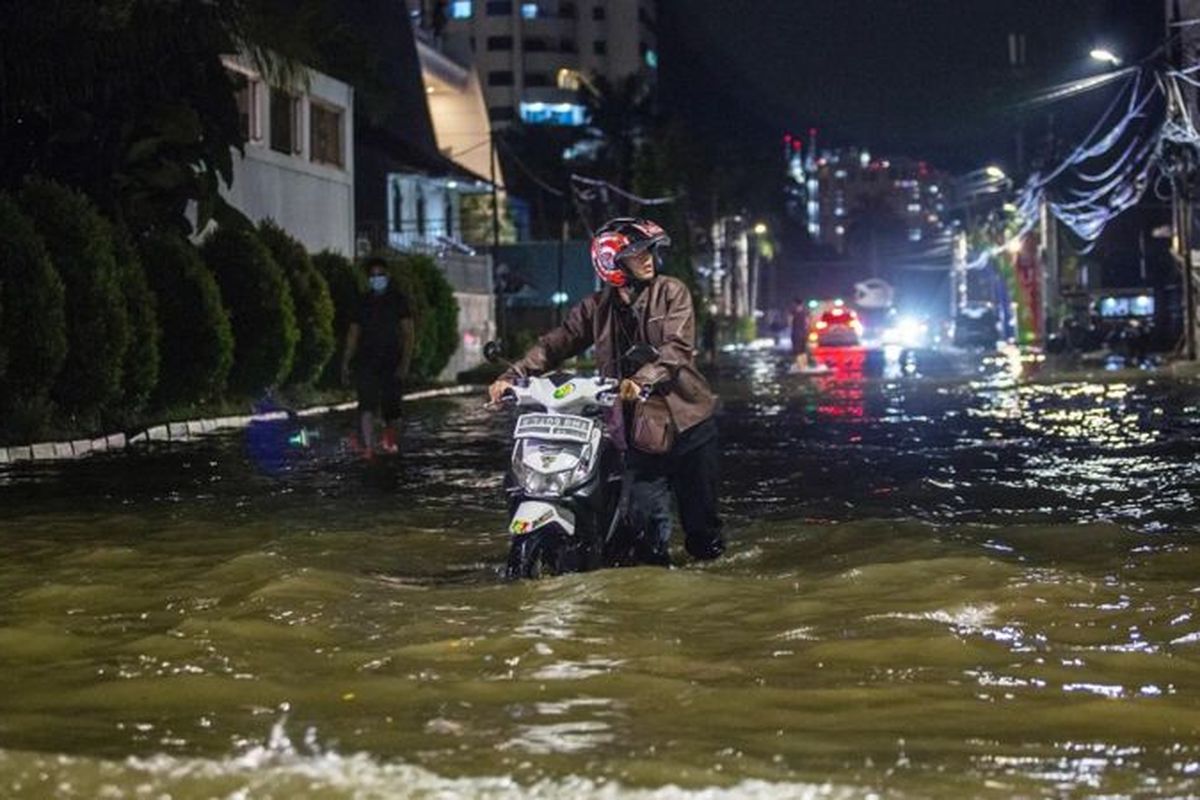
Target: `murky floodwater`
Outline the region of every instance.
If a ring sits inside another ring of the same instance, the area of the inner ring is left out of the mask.
[[[0,473],[0,794],[7,798],[527,797],[1172,796],[1200,794],[1200,386],[1157,379],[1014,382],[1000,364],[918,364],[923,381],[899,373],[863,381],[855,363],[820,381],[787,377],[779,359],[753,355],[721,375],[730,556],[706,566],[610,570],[519,585],[498,580],[506,544],[498,495],[507,424],[466,399],[414,407],[407,454],[398,470],[362,467],[338,452],[347,417],[320,421],[309,449],[285,445],[287,431],[263,428],[142,454]]]

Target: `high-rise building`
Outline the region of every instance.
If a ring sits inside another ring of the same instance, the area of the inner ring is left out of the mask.
[[[586,111],[579,101],[579,89],[593,90],[596,77],[603,76],[614,82],[635,73],[653,81],[658,64],[655,0],[408,0],[411,12],[436,32],[441,48],[460,60],[471,60],[480,74],[490,117],[497,128],[519,120],[533,124],[584,125]]]
[[[842,253],[846,252],[855,225],[885,225],[903,230],[904,239],[918,244],[944,228],[949,176],[934,169],[925,162],[906,158],[876,158],[867,149],[847,148],[818,151],[811,143],[803,159],[800,153],[800,139],[787,140],[789,178],[795,183],[795,199],[803,205],[809,233],[813,240]]]

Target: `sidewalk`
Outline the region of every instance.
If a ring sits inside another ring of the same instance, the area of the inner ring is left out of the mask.
[[[0,466],[29,461],[49,461],[81,458],[97,453],[120,451],[136,445],[150,442],[187,441],[216,431],[243,428],[253,423],[287,420],[292,413],[300,417],[312,417],[334,412],[350,411],[356,407],[355,401],[333,405],[319,405],[295,411],[279,410],[250,415],[228,416],[164,423],[132,434],[117,433],[91,438],[16,446],[0,447]],[[403,395],[404,402],[485,392],[486,387],[475,385],[458,385],[415,392]]]

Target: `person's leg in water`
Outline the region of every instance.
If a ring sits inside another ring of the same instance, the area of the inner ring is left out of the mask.
[[[701,560],[710,560],[719,557],[725,550],[721,521],[717,511],[719,496],[719,447],[715,420],[709,419],[686,433],[698,438],[678,454],[672,454],[673,460],[670,484],[676,500],[685,537],[685,548],[692,557]]]
[[[395,377],[396,365],[391,365],[382,378],[383,386],[381,394],[381,405],[384,427],[380,443],[381,451],[391,454],[399,453],[400,447],[399,425],[402,421],[402,400],[403,388],[399,379]]]
[[[363,457],[372,458],[376,448],[376,416],[381,404],[383,388],[380,383],[378,365],[368,361],[360,364],[356,383],[358,398],[358,416],[360,441]]]
[[[666,471],[666,456],[653,456],[631,451],[628,456],[630,461],[626,477],[631,483],[627,518],[633,538],[633,557],[637,563],[664,566],[670,566],[669,541],[671,532],[670,485]]]

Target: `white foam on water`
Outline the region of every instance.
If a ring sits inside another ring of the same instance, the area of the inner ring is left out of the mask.
[[[225,758],[212,759],[161,754],[118,761],[0,749],[0,793],[12,798],[87,797],[121,800],[128,798],[219,798],[223,800],[299,800],[303,798],[344,798],[348,800],[456,800],[467,797],[482,800],[791,800],[858,798],[879,799],[873,790],[830,784],[746,780],[724,787],[686,788],[671,784],[655,788],[634,788],[601,778],[570,776],[527,783],[508,776],[444,777],[428,769],[406,763],[384,761],[364,752],[347,755],[319,747],[314,729],[306,732],[303,746],[297,747],[285,732],[285,720],[275,723],[267,741]]]

